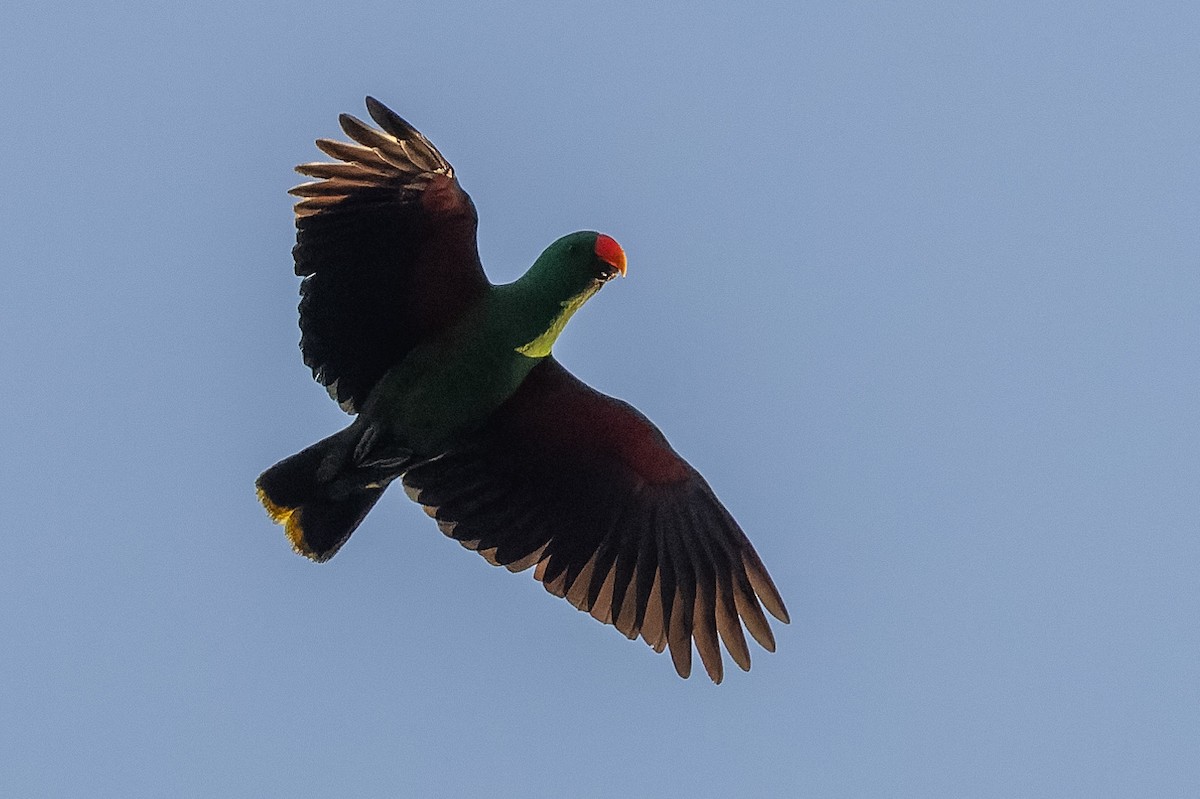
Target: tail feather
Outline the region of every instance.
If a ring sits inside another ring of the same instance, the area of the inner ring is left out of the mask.
[[[284,526],[286,534],[296,552],[318,562],[323,562],[332,557],[362,521],[383,493],[389,481],[359,481],[354,479],[347,454],[353,451],[357,436],[351,427],[269,467],[256,481],[257,495],[273,521]]]

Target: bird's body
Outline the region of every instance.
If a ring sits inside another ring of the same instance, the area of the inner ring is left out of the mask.
[[[320,562],[334,555],[392,481],[399,479],[450,536],[513,572],[536,565],[535,575],[552,592],[660,651],[669,644],[678,673],[688,676],[693,638],[712,679],[722,679],[718,635],[740,667],[750,667],[741,624],[768,650],[775,644],[758,602],[786,622],[784,604],[749,542],[697,472],[672,450],[660,432],[634,408],[583,385],[552,358],[553,344],[571,316],[610,279],[625,272],[625,254],[612,238],[589,230],[564,236],[545,250],[522,279],[496,287],[485,279],[475,245],[476,211],[446,161],[420,133],[370,97],[367,106],[383,133],[345,115],[341,124],[358,145],[319,139],[318,146],[343,162],[298,167],[319,181],[298,187],[296,273],[302,276],[301,348],[316,377],[355,419],[349,427],[266,470],[257,482],[260,499],[300,553]]]
[[[557,286],[538,279],[536,269],[513,283],[490,287],[450,328],[416,345],[400,363],[388,371],[369,395],[361,414],[413,452],[436,455],[453,438],[481,423],[517,390],[531,370],[546,356],[572,313],[600,288],[600,281],[590,278],[584,286]],[[579,246],[590,248],[593,243],[583,240]]]

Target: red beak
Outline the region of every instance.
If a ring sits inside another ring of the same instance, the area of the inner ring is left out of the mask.
[[[619,244],[610,236],[603,234],[598,234],[594,249],[596,256],[616,269],[623,278],[626,274],[627,266],[626,254]]]

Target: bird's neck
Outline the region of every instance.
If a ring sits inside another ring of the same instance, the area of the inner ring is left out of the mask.
[[[532,358],[541,358],[549,355],[556,340],[573,314],[600,288],[600,282],[594,281],[572,294],[572,289],[537,269],[537,264],[525,276],[513,283],[500,287],[503,307],[503,316],[510,327],[508,339],[519,354]]]

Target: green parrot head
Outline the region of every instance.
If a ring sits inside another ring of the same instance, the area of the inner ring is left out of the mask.
[[[548,291],[568,300],[585,293],[589,295],[602,284],[619,275],[624,276],[626,272],[626,256],[619,244],[612,237],[592,231],[580,231],[562,237],[547,247],[530,270],[530,277],[543,284]]]
[[[554,342],[571,316],[609,280],[626,274],[626,254],[612,237],[593,231],[581,231],[559,238],[543,252],[524,276],[515,285],[521,286],[529,308],[527,320],[532,322],[537,334],[517,351],[534,358],[548,355]]]

